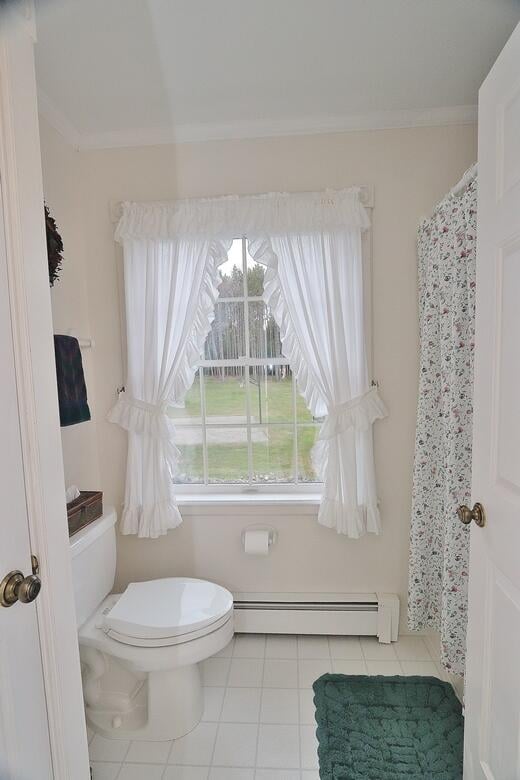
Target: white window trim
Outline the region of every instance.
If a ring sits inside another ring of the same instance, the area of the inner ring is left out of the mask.
[[[190,513],[190,508],[197,512],[201,509],[212,509],[219,513],[220,507],[225,512],[226,508],[257,507],[263,508],[284,506],[289,513],[291,509],[299,513],[314,513],[320,503],[323,484],[318,482],[295,482],[272,482],[267,484],[255,483],[176,483],[175,487],[178,504]],[[374,338],[373,333],[373,235],[371,226],[362,234],[364,302],[365,316],[366,350],[369,376],[373,376]],[[200,368],[222,365],[230,366],[281,365],[288,365],[285,357],[258,359],[248,357],[234,360],[201,360],[199,364]],[[218,298],[216,302],[244,302],[244,318],[248,317],[247,302],[264,300],[261,296],[251,296],[247,299],[244,276],[244,296]],[[248,451],[251,458],[250,432],[251,428],[249,394],[246,390],[246,397],[248,424]],[[364,205],[372,215],[373,209],[373,189],[368,187]],[[204,403],[204,394],[201,387],[201,413]],[[243,236],[243,251],[245,252],[247,238]],[[203,425],[203,435],[205,440],[207,425]],[[204,446],[205,460],[208,452]],[[293,376],[293,385],[296,393],[295,380]],[[245,381],[249,386],[249,376]],[[207,462],[204,467],[207,475]],[[248,470],[252,471],[250,462]]]
[[[180,502],[188,503],[199,497],[210,495],[216,500],[226,501],[232,496],[237,500],[245,502],[256,499],[260,496],[285,498],[289,501],[293,497],[301,496],[303,500],[310,500],[317,495],[321,495],[323,485],[319,482],[294,483],[272,482],[274,483],[245,485],[240,483],[211,483],[207,485],[199,483],[178,483],[175,487],[176,495]],[[201,488],[208,488],[202,491]]]
[[[321,499],[321,493],[318,489],[319,485],[313,484],[314,493],[300,491],[286,492],[282,489],[276,492],[266,492],[260,491],[256,493],[210,492],[200,491],[199,493],[177,492],[177,502],[183,516],[202,516],[250,518],[264,521],[267,516],[293,516],[298,517],[309,516],[315,518],[318,512]]]

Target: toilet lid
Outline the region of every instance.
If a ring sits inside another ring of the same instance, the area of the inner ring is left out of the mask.
[[[104,617],[105,626],[108,631],[114,631],[123,636],[145,639],[158,639],[178,636],[194,632],[211,625],[229,613],[233,606],[233,598],[231,593],[221,586],[202,580],[186,578],[167,578],[130,584],[109,612]]]

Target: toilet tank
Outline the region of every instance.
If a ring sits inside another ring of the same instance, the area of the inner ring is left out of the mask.
[[[104,599],[112,590],[115,578],[116,560],[116,546],[115,525],[117,517],[114,508],[108,508],[100,518],[87,526],[71,537],[70,542],[72,561],[72,574],[77,623],[79,628],[92,615]]]

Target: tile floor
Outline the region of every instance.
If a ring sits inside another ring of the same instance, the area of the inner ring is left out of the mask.
[[[393,645],[380,645],[375,638],[290,636],[238,635],[221,653],[203,663],[205,709],[202,722],[188,735],[172,742],[152,742],[108,740],[96,735],[90,737],[90,755],[94,780],[319,780],[312,684],[325,671],[352,674],[393,674],[442,676],[434,641],[427,637],[403,637]]]

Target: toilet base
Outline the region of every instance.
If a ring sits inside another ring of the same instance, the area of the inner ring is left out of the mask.
[[[175,667],[173,670],[149,672],[130,706],[116,710],[103,708],[101,699],[98,706],[86,706],[87,723],[96,732],[110,739],[134,739],[154,741],[167,741],[178,738],[193,730],[200,721],[203,713],[203,698],[200,669],[198,664]]]

